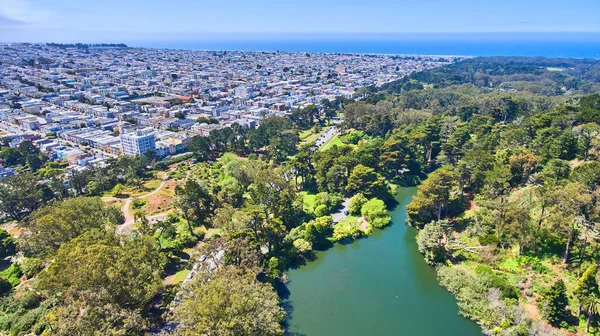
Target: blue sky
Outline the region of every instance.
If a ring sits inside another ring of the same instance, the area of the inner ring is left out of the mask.
[[[394,33],[445,32],[600,32],[600,0],[359,0],[173,0],[169,1],[145,0],[0,0],[0,42],[26,41],[39,42],[57,41],[112,42],[168,39],[191,40],[229,37],[242,38],[273,35],[304,36],[308,34],[367,33],[373,34]]]

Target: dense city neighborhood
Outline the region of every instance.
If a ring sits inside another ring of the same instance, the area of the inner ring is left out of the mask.
[[[235,123],[255,128],[265,116],[288,114],[295,110],[313,106],[318,109],[323,101],[333,101],[336,97],[359,98],[362,90],[387,83],[412,73],[444,65],[461,58],[453,57],[294,53],[272,52],[210,51],[168,50],[129,48],[123,45],[25,44],[0,45],[0,134],[9,137],[10,147],[28,139],[53,160],[68,161],[69,165],[82,167],[113,157],[150,154],[160,159],[186,152],[190,140],[195,136],[208,136],[212,130],[222,129]],[[0,168],[0,178],[15,173],[9,168]]]

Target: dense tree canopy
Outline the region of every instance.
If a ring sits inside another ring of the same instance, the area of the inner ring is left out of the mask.
[[[176,318],[180,325],[179,333],[185,335],[209,334],[234,336],[243,335],[249,336],[276,335],[283,335],[282,322],[285,314],[279,304],[279,298],[269,284],[257,282],[254,275],[241,273],[237,270],[226,266],[214,273],[201,273],[197,275],[187,288],[187,293],[183,299],[181,306],[176,309]]]
[[[25,173],[10,177],[4,178],[0,184],[0,210],[15,220],[19,220],[31,213],[53,198],[52,191],[46,185],[38,183],[37,179],[32,175]]]
[[[115,225],[122,223],[123,217],[119,209],[107,206],[98,198],[90,197],[78,197],[55,203],[32,213],[23,224],[23,230],[21,244],[26,251],[36,254],[41,253],[48,253],[54,251],[64,244],[86,232],[93,229],[103,229],[114,230]]]
[[[60,247],[53,262],[48,269],[41,274],[40,287],[50,295],[56,295],[58,301],[55,310],[55,319],[49,321],[56,333],[61,335],[84,334],[122,335],[140,334],[149,325],[144,316],[149,308],[149,303],[161,286],[160,271],[165,262],[152,239],[142,237],[122,242],[119,237],[101,230],[94,229]]]

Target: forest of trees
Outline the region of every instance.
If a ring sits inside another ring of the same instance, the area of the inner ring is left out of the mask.
[[[462,314],[481,323],[484,331],[497,335],[554,334],[563,331],[595,334],[599,332],[596,322],[598,303],[598,265],[600,261],[598,242],[600,211],[600,97],[598,93],[598,62],[589,60],[522,59],[516,58],[478,58],[415,75],[382,87],[385,92],[402,94],[379,97],[374,105],[365,102],[344,111],[347,123],[368,133],[391,137],[403,134],[420,146],[419,150],[427,177],[419,185],[417,194],[407,208],[409,224],[419,228],[418,245],[426,260],[437,268],[440,282],[456,296]],[[539,317],[557,329],[545,331],[531,321]],[[536,313],[527,312],[524,307],[533,304]]]

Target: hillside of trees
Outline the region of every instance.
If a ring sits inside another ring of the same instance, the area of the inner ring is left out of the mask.
[[[600,79],[600,66],[596,60],[588,59],[568,59],[520,57],[502,57],[477,57],[443,67],[427,71],[415,73],[400,80],[383,85],[381,89],[385,92],[395,94],[407,92],[414,86],[432,85],[436,88],[441,88],[464,84],[471,84],[481,88],[492,88],[504,90],[526,91],[540,95],[552,96],[575,92],[586,94],[598,92]]]
[[[385,86],[374,104],[360,102],[343,109],[348,125],[374,135],[388,137],[403,134],[417,143],[427,177],[420,183],[417,194],[407,207],[409,224],[419,228],[418,245],[428,263],[436,267],[441,284],[456,296],[462,314],[480,323],[486,333],[496,335],[600,334],[597,322],[598,306],[598,267],[600,256],[598,246],[600,211],[600,96],[598,92],[598,62],[590,60],[476,58],[446,67],[424,72]]]

